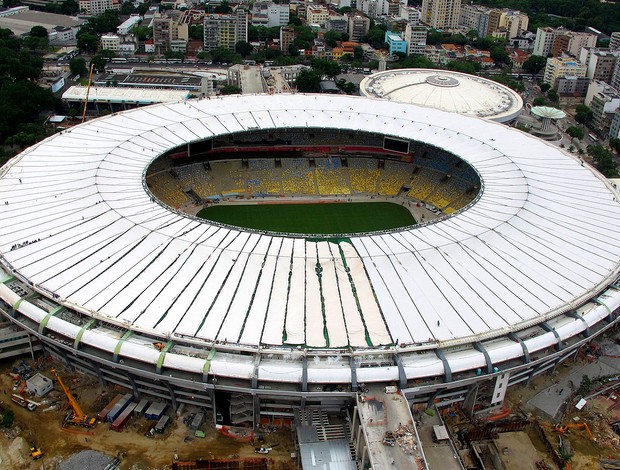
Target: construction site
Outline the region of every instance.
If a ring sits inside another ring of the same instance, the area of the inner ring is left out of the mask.
[[[620,469],[620,339],[610,334],[579,349],[573,357],[527,383],[510,388],[500,406],[483,408],[475,402],[484,401],[484,386],[470,404],[467,399],[427,406],[409,404],[396,386],[364,385],[349,406],[337,413],[314,407],[297,410],[293,421],[277,420],[252,428],[219,425],[212,411],[182,404],[175,409],[168,403],[134,396],[130,390],[115,386],[103,386],[95,377],[70,370],[59,361],[32,348],[29,354],[5,359],[1,362],[0,390],[0,455],[2,468],[47,469],[143,469],[150,468],[199,469],[289,469],[342,468],[497,469]]]

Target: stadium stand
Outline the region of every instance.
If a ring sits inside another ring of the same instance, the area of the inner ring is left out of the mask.
[[[317,190],[313,172],[308,166],[308,159],[290,159],[282,160],[281,179],[281,184],[283,193],[290,194],[303,194],[307,195],[316,194]]]
[[[165,203],[172,207],[177,208],[183,204],[187,204],[190,200],[183,191],[179,181],[174,178],[168,171],[163,171],[152,175],[147,178],[147,184],[151,191],[155,194]]]
[[[346,194],[351,194],[351,189],[350,184],[348,180],[347,169],[341,167],[341,162],[339,158],[320,158],[316,160],[316,166],[315,173],[319,194],[323,195]]]
[[[378,195],[389,196],[396,196],[399,192],[403,185],[405,185],[409,183],[412,171],[412,166],[408,164],[399,162],[386,161],[382,176],[379,181],[378,190]]]
[[[377,168],[377,162],[375,159],[365,158],[354,158],[349,160],[349,177],[351,184],[351,189],[352,193],[366,193],[373,194],[377,193],[377,184],[382,171]]]

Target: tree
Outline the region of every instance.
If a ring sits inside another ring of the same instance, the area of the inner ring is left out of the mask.
[[[447,69],[463,73],[472,74],[476,74],[479,69],[479,64],[471,61],[454,60],[447,63]]]
[[[579,139],[580,140],[584,138],[585,132],[583,128],[575,126],[571,126],[566,129],[566,132],[570,137]]]
[[[225,14],[232,13],[233,11],[229,4],[230,3],[226,0],[222,0],[220,4],[214,9],[214,12],[220,14]]]
[[[226,85],[220,89],[220,94],[225,95],[237,94],[241,94],[242,91],[240,87],[233,85]]]
[[[559,95],[557,91],[554,89],[552,88],[547,92],[547,96],[551,102],[557,103],[559,100]]]
[[[540,83],[540,86],[541,92],[545,93],[551,89],[551,85],[549,83],[543,82],[544,83]]]
[[[140,41],[144,41],[151,38],[153,34],[153,29],[149,27],[145,26],[135,25],[132,29],[132,33],[136,35],[137,39]],[[191,29],[190,31],[190,37],[191,35]]]
[[[33,26],[30,31],[30,36],[39,38],[43,38],[47,39],[48,37],[48,33],[46,28],[42,26]]]
[[[253,51],[253,46],[247,42],[243,41],[240,41],[235,44],[235,52],[241,56],[242,57],[248,57]]]
[[[336,86],[345,93],[351,95],[355,93],[357,89],[354,83],[348,81],[344,79],[341,79],[336,82]]]
[[[320,78],[326,78],[333,79],[342,72],[340,64],[334,61],[322,59],[314,59],[311,65],[314,71],[316,71]]]
[[[611,152],[601,145],[591,145],[587,147],[588,154],[593,157],[596,168],[607,178],[614,178],[618,177],[618,169],[616,163],[611,154]]]
[[[87,31],[82,34],[81,30],[77,37],[77,47],[82,51],[90,53],[95,53],[98,47],[99,41],[98,37],[94,34]]]
[[[592,119],[593,113],[591,109],[587,106],[583,104],[575,105],[576,116],[575,114],[575,119],[578,123],[583,124],[587,123]]]
[[[69,68],[72,74],[77,75],[83,76],[87,72],[85,59],[81,57],[75,57],[70,60],[69,64]]]
[[[612,149],[616,152],[620,152],[620,139],[618,138],[610,138],[609,140],[609,144]]]
[[[2,415],[0,419],[0,427],[5,428],[9,428],[12,426],[14,419],[14,413],[11,409],[7,409]]]
[[[94,65],[93,70],[98,73],[101,73],[105,71],[105,66],[106,68],[107,61],[103,56],[99,55],[96,55],[91,58],[91,65]]]
[[[532,105],[536,107],[537,106],[547,106],[548,104],[545,98],[541,97],[538,97],[533,100]]]
[[[523,64],[523,69],[527,72],[533,75],[537,75],[546,65],[547,59],[546,57],[535,55],[531,55]]]
[[[190,38],[193,39],[197,39],[202,40],[204,37],[204,26],[203,24],[200,24],[196,25],[192,25],[189,27],[189,31],[188,33]]]
[[[307,92],[312,93],[320,91],[320,86],[321,76],[314,70],[302,70],[297,77],[295,84],[296,87],[299,92]]]

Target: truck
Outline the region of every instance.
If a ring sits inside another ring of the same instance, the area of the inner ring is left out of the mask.
[[[20,406],[31,411],[33,411],[37,409],[36,405],[30,402],[24,398],[20,395],[16,394],[12,394],[11,398],[13,402],[17,403]]]

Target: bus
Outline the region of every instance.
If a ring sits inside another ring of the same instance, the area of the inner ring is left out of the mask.
[[[598,142],[599,139],[598,138],[594,133],[590,132],[588,135],[589,138],[594,142]]]

